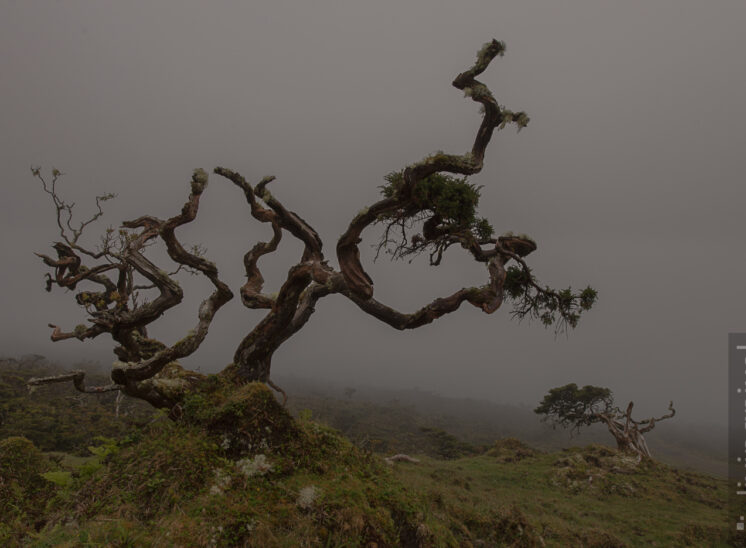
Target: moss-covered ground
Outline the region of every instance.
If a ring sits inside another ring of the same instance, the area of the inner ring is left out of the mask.
[[[262,384],[230,389],[216,380],[186,401],[180,421],[159,420],[119,440],[100,439],[87,459],[47,458],[23,437],[0,441],[0,488],[4,497],[0,519],[0,545],[51,546],[493,546],[729,546],[725,481],[649,461],[640,463],[604,445],[551,453],[541,453],[514,439],[501,440],[480,454],[445,461],[419,455],[420,462],[386,464],[380,456],[357,448],[337,432],[310,420],[306,414],[294,420]]]

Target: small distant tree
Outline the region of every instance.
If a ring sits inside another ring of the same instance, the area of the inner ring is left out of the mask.
[[[676,413],[671,401],[669,405],[669,413],[658,418],[650,418],[638,421],[632,419],[633,402],[631,400],[624,411],[615,406],[612,392],[607,388],[587,385],[581,388],[573,383],[551,389],[534,412],[544,416],[542,420],[579,432],[581,428],[597,423],[604,423],[615,439],[619,450],[633,453],[639,456],[649,458],[651,455],[643,435],[653,429],[657,422],[673,417]]]
[[[465,154],[434,153],[385,177],[381,198],[353,215],[336,244],[337,267],[324,258],[321,238],[312,226],[269,191],[270,175],[254,186],[236,171],[217,166],[213,172],[234,185],[245,197],[251,216],[271,229],[271,239],[256,242],[242,257],[247,281],[238,290],[243,306],[267,311],[263,319],[249,331],[236,348],[231,365],[220,374],[235,384],[258,381],[270,384],[271,361],[276,350],[307,323],[321,298],[334,294],[343,295],[365,313],[399,330],[420,328],[468,303],[491,315],[507,300],[513,304],[513,317],[536,319],[559,330],[576,327],[582,312],[592,308],[597,293],[590,287],[580,291],[552,289],[539,283],[524,258],[538,247],[528,235],[508,233],[496,237],[491,223],[476,213],[481,190],[466,178],[481,171],[487,146],[496,130],[511,124],[523,129],[530,121],[525,112],[514,112],[498,104],[488,87],[476,79],[495,57],[504,55],[505,44],[494,40],[481,47],[474,64],[455,78],[452,85],[481,106],[481,120],[472,148]],[[57,187],[62,174],[54,169],[49,178],[36,167],[32,171],[54,204],[61,240],[52,245],[56,256],[38,255],[53,272],[47,275],[46,290],[57,287],[74,292],[75,300],[88,314],[88,322],[67,330],[51,323],[53,341],[90,339],[108,333],[116,344],[110,386],[87,387],[83,371],[32,380],[32,384],[72,381],[78,390],[89,392],[118,390],[162,408],[176,409],[185,394],[203,382],[203,375],[183,369],[176,361],[194,353],[206,337],[215,314],[234,294],[220,278],[217,266],[206,258],[204,249],[182,245],[176,230],[196,219],[201,197],[208,187],[208,173],[197,168],[189,184],[190,193],[179,213],[165,220],[147,214],[105,231],[94,246],[84,244],[82,234],[103,215],[102,207],[112,194],[97,197],[95,214],[80,223],[73,222],[73,205],[62,198]],[[376,224],[384,228],[378,248],[398,260],[426,252],[433,267],[441,264],[447,250],[461,247],[466,255],[486,267],[487,283],[476,287],[464,287],[434,300],[412,313],[404,313],[375,299],[373,281],[361,264],[359,249],[363,231]],[[213,289],[196,311],[197,324],[180,340],[169,345],[152,337],[147,328],[182,301],[183,291],[175,277],[186,272],[207,278]],[[296,238],[304,247],[299,261],[290,267],[276,294],[266,293],[259,264],[263,257],[276,251],[284,235]],[[151,249],[160,242],[174,265],[165,269],[155,265]]]

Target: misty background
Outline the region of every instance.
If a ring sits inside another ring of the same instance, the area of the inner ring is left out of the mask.
[[[746,121],[746,3],[739,0],[504,2],[487,1],[335,2],[20,2],[0,1],[0,164],[3,170],[0,354],[10,356],[33,352],[71,363],[82,360],[113,361],[111,340],[49,342],[50,322],[69,330],[86,319],[69,292],[44,292],[45,267],[33,252],[47,253],[59,236],[51,203],[31,174],[30,165],[65,172],[60,191],[81,216],[91,215],[94,194],[119,193],[85,241],[93,245],[105,227],[146,214],[168,217],[180,212],[193,168],[229,167],[256,184],[263,175],[276,175],[271,192],[320,232],[329,261],[336,266],[335,242],[356,212],[377,199],[384,176],[437,150],[460,153],[470,149],[479,123],[478,106],[449,84],[472,63],[481,44],[494,38],[507,42],[507,52],[480,77],[507,108],[526,111],[532,120],[521,134],[510,128],[496,133],[487,151],[484,170],[470,181],[484,186],[479,209],[499,234],[510,230],[532,235],[539,247],[528,259],[540,281],[556,287],[596,287],[600,301],[566,337],[533,323],[511,321],[508,304],[489,317],[469,305],[416,331],[399,332],[365,314],[341,296],[321,300],[309,324],[274,355],[273,374],[331,380],[341,384],[420,389],[452,396],[535,405],[549,388],[570,382],[610,387],[621,405],[633,398],[637,416],[661,415],[674,399],[680,423],[725,424],[727,399],[727,333],[744,330],[744,230]],[[202,244],[235,292],[243,281],[242,255],[257,241],[270,238],[270,228],[252,219],[242,193],[230,183],[212,174],[197,220],[178,232],[183,244]],[[361,250],[378,299],[406,312],[462,287],[485,283],[486,270],[459,250],[450,250],[441,267],[428,267],[426,256],[412,262],[372,261],[378,232],[368,229]],[[204,346],[183,364],[214,373],[228,364],[239,341],[263,316],[233,300],[218,313]],[[196,323],[197,305],[212,289],[200,279],[182,278],[186,300],[149,329],[152,335],[171,344]],[[260,262],[267,292],[276,291],[302,248],[288,236],[278,252]]]

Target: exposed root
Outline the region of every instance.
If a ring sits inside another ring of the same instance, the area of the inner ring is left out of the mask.
[[[276,391],[282,394],[283,399],[282,404],[283,408],[286,404],[288,398],[286,392],[281,388],[275,384],[269,379],[267,379],[266,384]]]

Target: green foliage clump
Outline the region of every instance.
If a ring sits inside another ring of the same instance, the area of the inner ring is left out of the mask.
[[[513,302],[513,316],[520,318],[538,319],[546,327],[556,325],[559,332],[567,326],[575,328],[579,322],[582,312],[589,310],[596,302],[598,294],[595,289],[588,287],[579,292],[575,292],[570,288],[559,290],[553,290],[548,287],[541,289],[537,286],[534,278],[530,270],[522,265],[511,265],[506,270],[506,277],[504,288],[507,295]]]
[[[545,416],[545,420],[551,420],[556,424],[577,429],[600,421],[597,413],[608,412],[613,408],[613,397],[611,389],[589,385],[579,388],[574,382],[560,387],[550,389],[534,412]]]
[[[475,211],[480,197],[479,188],[467,182],[466,178],[457,178],[447,175],[436,173],[418,182],[414,188],[413,197],[417,206],[422,209],[428,209],[448,222],[461,226],[470,225],[475,221]]]
[[[454,436],[438,428],[426,427],[422,427],[421,430],[426,435],[427,439],[433,446],[432,452],[439,458],[446,459],[457,459],[462,457],[475,455],[481,452],[479,448],[460,440]]]
[[[506,269],[506,277],[504,285],[504,288],[508,296],[512,299],[518,299],[522,297],[526,290],[526,287],[531,283],[532,279],[530,271],[528,271],[515,265],[512,265]]]
[[[0,441],[0,469],[3,475],[3,485],[8,485],[14,481],[22,485],[28,485],[34,478],[44,467],[45,460],[44,456],[31,441],[24,437],[9,437]]]
[[[485,218],[476,218],[474,222],[471,224],[474,234],[478,241],[481,241],[489,239],[494,235],[494,229],[490,222]]]
[[[515,438],[505,438],[496,441],[492,447],[484,453],[491,457],[495,457],[499,462],[508,463],[517,462],[536,455],[538,452],[526,444]]]
[[[72,486],[74,481],[70,471],[57,470],[59,471],[52,471],[41,474],[43,478],[51,482],[60,487],[66,488]]]
[[[189,497],[202,490],[212,477],[214,469],[222,463],[221,452],[212,439],[205,438],[199,428],[162,423],[149,429],[137,438],[126,441],[114,450],[104,449],[105,455],[97,474],[83,486],[79,507],[86,517],[118,511],[130,519],[147,520],[163,512],[169,511],[185,497]]]
[[[384,178],[388,183],[381,186],[381,193],[385,198],[398,197],[406,200],[411,199],[412,203],[389,217],[400,219],[404,216],[415,216],[420,212],[427,212],[429,216],[437,217],[451,231],[470,230],[477,239],[482,240],[491,238],[495,232],[489,221],[476,215],[476,211],[479,201],[481,187],[469,183],[466,177],[456,177],[440,173],[435,173],[418,181],[412,188],[410,196],[401,196],[405,191],[403,171],[388,173]]]
[[[29,533],[40,516],[50,493],[49,484],[41,475],[52,468],[52,464],[31,441],[26,438],[18,436],[0,440],[0,544],[5,545],[13,545],[23,536]]]

